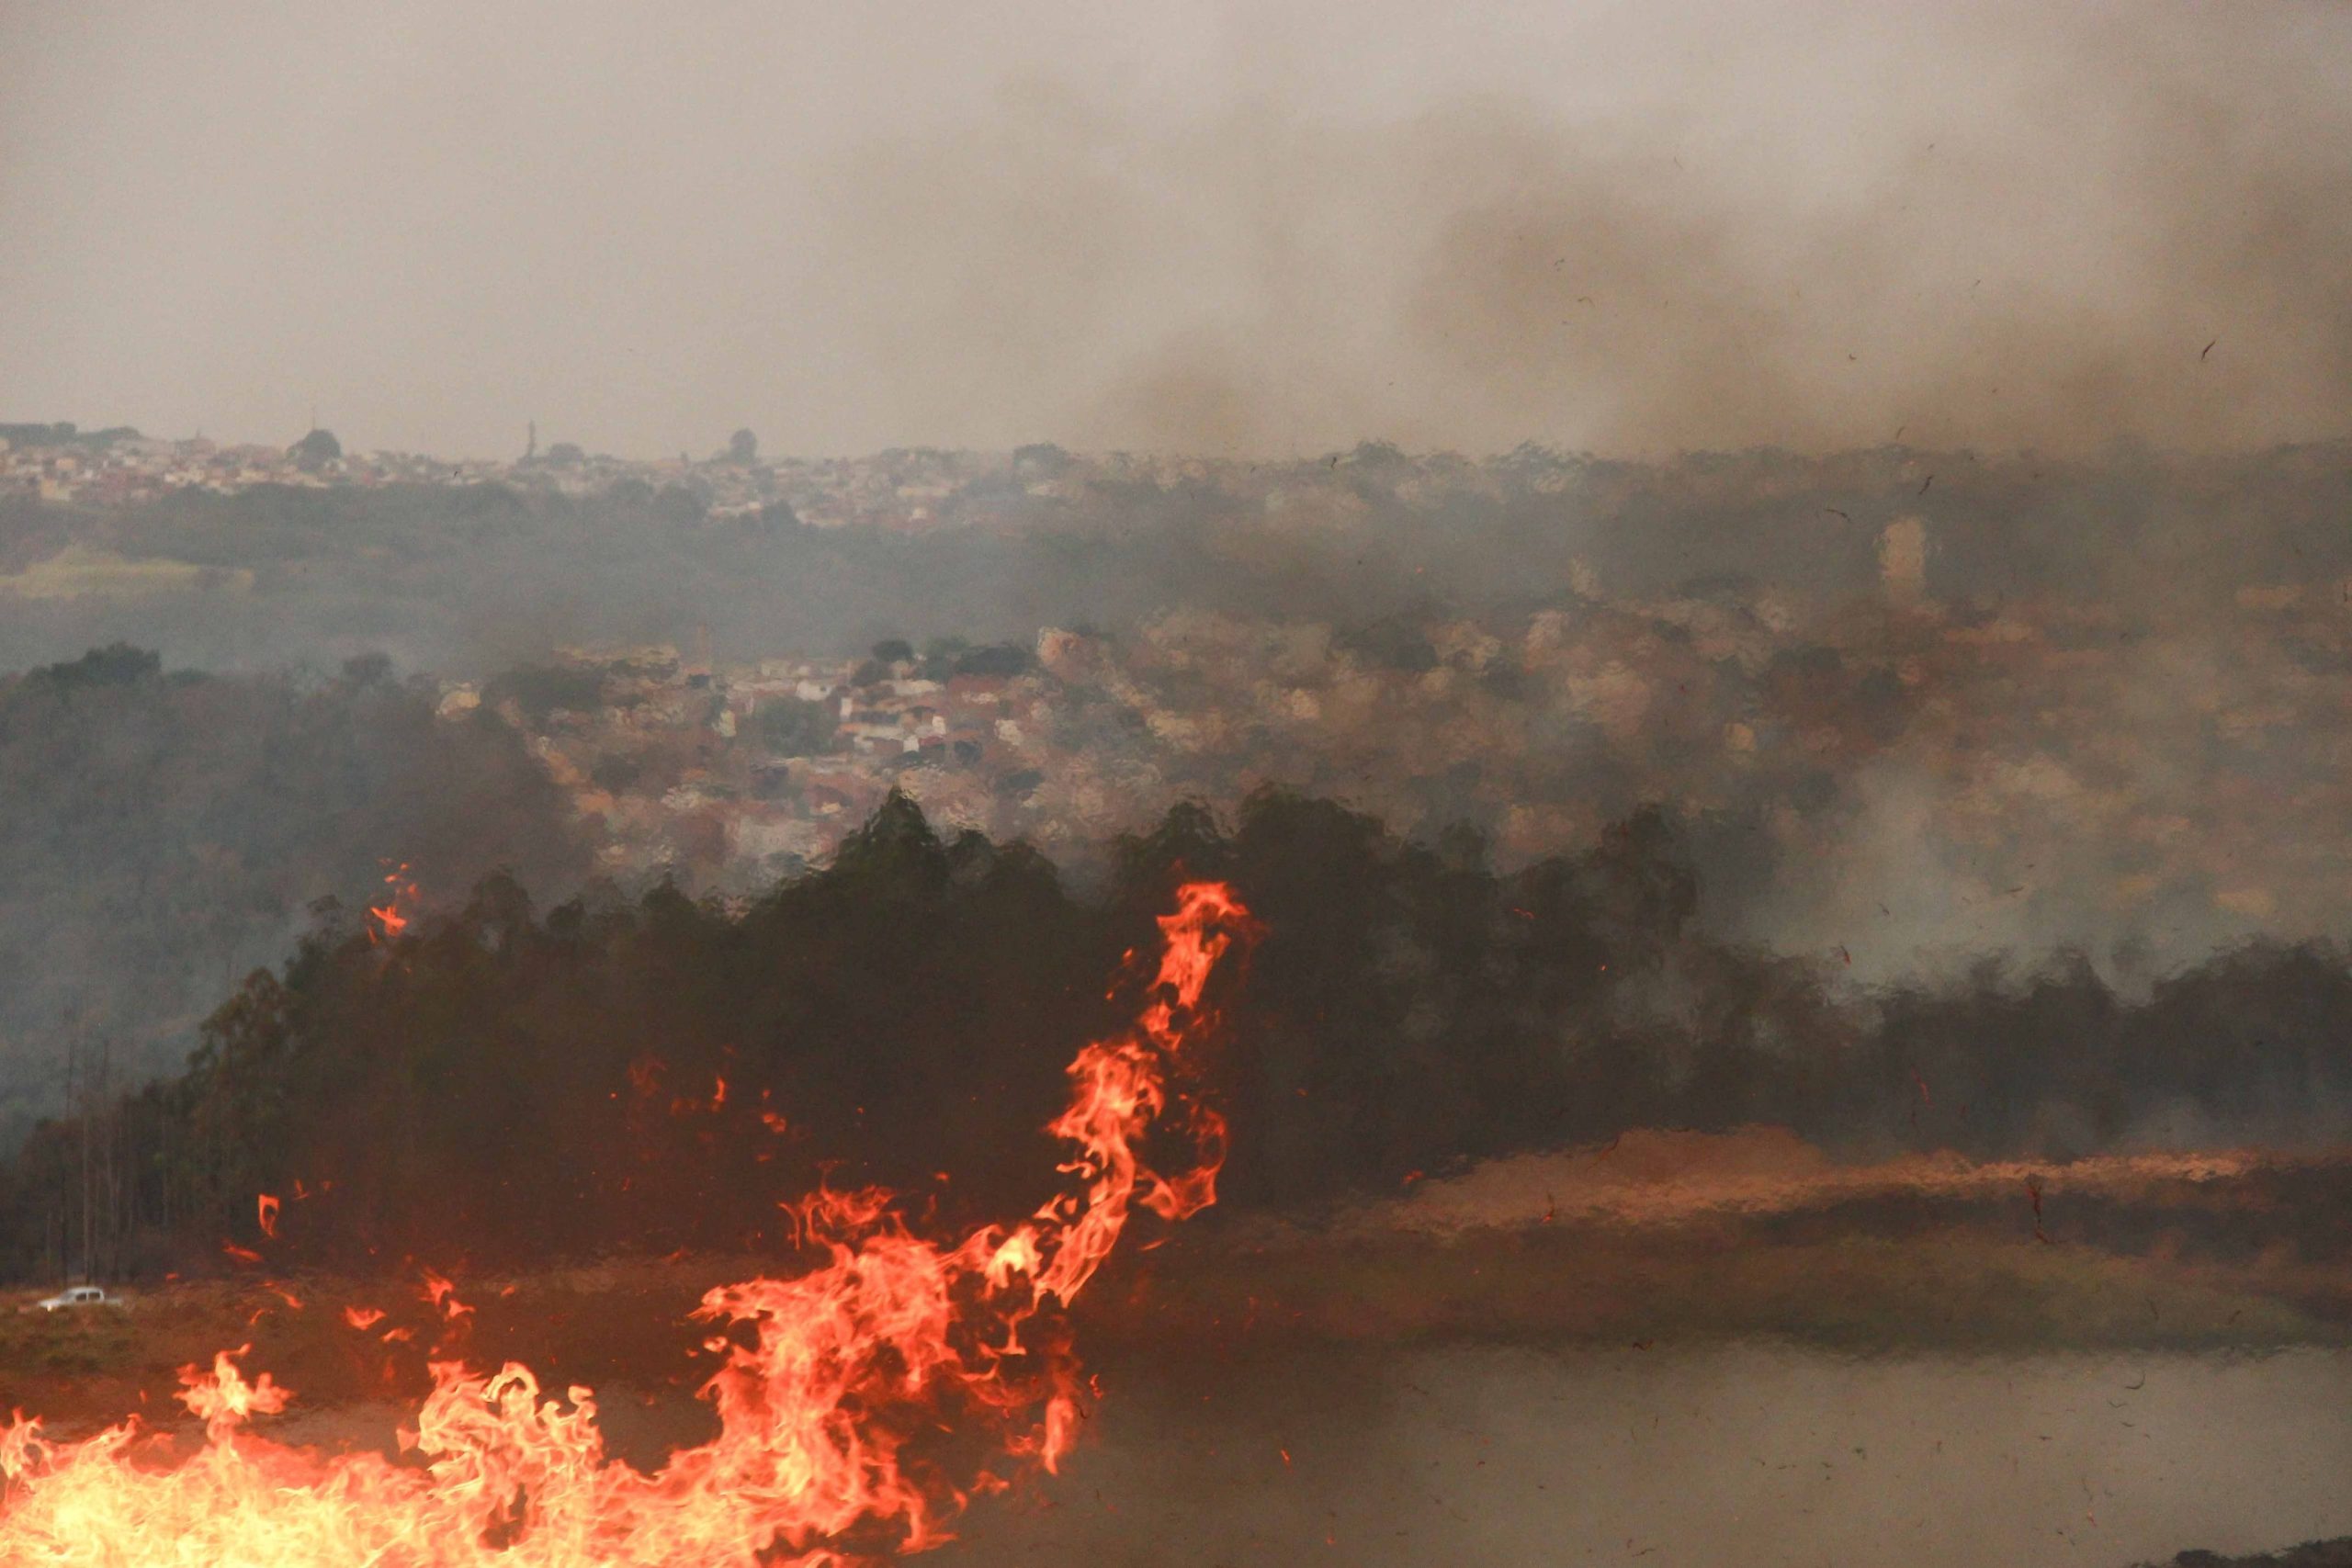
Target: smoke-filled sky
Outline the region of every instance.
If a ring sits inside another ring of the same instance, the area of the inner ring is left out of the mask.
[[[1083,0],[965,5],[407,0],[402,5],[0,1],[0,415],[284,442],[318,416],[356,446],[507,456],[526,430],[630,456],[712,449],[746,423],[775,452],[1019,443],[1291,455],[1379,437],[1480,453],[1534,439],[1626,454],[1763,443],[2080,446],[2124,434],[2195,446],[2342,434],[2352,421],[2352,6],[2282,4],[1425,4],[1419,0],[1287,0],[1121,7]]]

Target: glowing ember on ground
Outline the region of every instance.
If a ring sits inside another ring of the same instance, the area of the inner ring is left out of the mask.
[[[1222,886],[1190,884],[1161,922],[1167,944],[1149,1004],[1129,1033],[1084,1047],[1070,1066],[1071,1102],[1048,1130],[1073,1144],[1067,1189],[1011,1231],[989,1225],[949,1247],[911,1234],[884,1192],[822,1192],[794,1208],[804,1237],[831,1253],[828,1264],[796,1280],[760,1279],[711,1290],[700,1307],[726,1359],[703,1391],[721,1421],[718,1436],[645,1473],[605,1455],[589,1390],[547,1398],[527,1369],[512,1363],[489,1375],[443,1361],[396,1463],[373,1454],[331,1456],[275,1444],[247,1429],[250,1418],[284,1410],[291,1392],[239,1366],[242,1348],[183,1371],[182,1401],[205,1425],[204,1445],[182,1462],[134,1418],[81,1443],[52,1443],[22,1416],[0,1432],[0,1562],[7,1564],[288,1568],[713,1568],[848,1563],[936,1545],[965,1501],[1009,1484],[1002,1459],[1054,1469],[1072,1441],[1080,1379],[1054,1308],[1073,1300],[1109,1253],[1136,1203],[1173,1220],[1212,1203],[1225,1131],[1216,1113],[1170,1089],[1165,1068],[1199,1024],[1198,1000],[1213,964],[1246,926],[1245,913]],[[1136,1143],[1156,1122],[1190,1143],[1195,1163],[1171,1176],[1142,1165]],[[428,1277],[429,1299],[449,1319],[466,1312],[445,1280]],[[370,1326],[381,1314],[351,1309],[352,1327]]]

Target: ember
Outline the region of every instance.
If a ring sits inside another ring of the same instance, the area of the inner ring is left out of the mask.
[[[382,878],[388,889],[386,902],[381,906],[367,906],[368,928],[371,940],[388,942],[401,935],[412,921],[403,905],[413,905],[418,895],[418,886],[408,877],[409,867],[404,862]]]
[[[726,1359],[701,1393],[718,1410],[719,1434],[647,1473],[605,1456],[590,1389],[548,1398],[528,1369],[511,1363],[488,1375],[450,1360],[434,1364],[435,1388],[400,1438],[412,1463],[282,1447],[247,1430],[250,1418],[283,1411],[292,1392],[238,1365],[243,1348],[183,1371],[182,1403],[205,1424],[202,1448],[181,1463],[134,1417],[81,1443],[55,1443],[21,1415],[0,1434],[0,1561],[12,1564],[253,1564],[266,1568],[345,1568],[356,1562],[444,1568],[496,1563],[514,1568],[705,1568],[853,1563],[937,1545],[967,1499],[1010,1484],[1001,1462],[956,1446],[981,1437],[1002,1457],[1054,1470],[1071,1446],[1083,1382],[1060,1325],[1045,1315],[1076,1297],[1114,1246],[1135,1204],[1177,1220],[1214,1201],[1225,1124],[1170,1085],[1168,1067],[1202,1024],[1201,994],[1215,962],[1247,928],[1246,914],[1223,886],[1192,884],[1161,922],[1166,947],[1147,1007],[1130,1032],[1084,1047],[1070,1066],[1070,1103],[1048,1130],[1073,1144],[1068,1188],[1011,1230],[988,1225],[950,1247],[914,1235],[884,1191],[821,1192],[788,1208],[803,1237],[831,1259],[797,1280],[759,1279],[710,1290],[699,1308]],[[1190,1148],[1190,1166],[1167,1175],[1144,1165],[1137,1145],[1156,1123]],[[425,1293],[447,1318],[465,1313],[447,1280],[428,1275]],[[380,1312],[345,1308],[352,1327],[372,1327]]]

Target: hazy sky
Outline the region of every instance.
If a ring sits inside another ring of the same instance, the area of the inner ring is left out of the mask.
[[[1317,451],[1371,436],[1485,452],[1535,439],[1622,452],[1770,442],[2075,446],[2128,433],[2186,446],[2346,434],[2352,411],[2352,6],[2328,5],[1308,4],[647,4],[612,0],[147,4],[0,0],[0,415],[286,442],[311,407],[351,445],[503,456],[525,432],[633,455],[713,448],[748,423],[771,451],[847,452],[912,444]]]

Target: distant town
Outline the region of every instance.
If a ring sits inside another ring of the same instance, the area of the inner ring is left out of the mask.
[[[1997,572],[1984,530],[2058,465],[1880,451],[1698,457],[1645,468],[1527,450],[1490,459],[1407,455],[1377,443],[1320,460],[1262,465],[1148,456],[896,451],[862,458],[769,459],[748,430],[707,454],[648,462],[592,456],[533,432],[506,463],[350,452],[321,429],[284,448],[0,425],[0,493],[37,499],[44,513],[129,514],[179,491],[443,487],[627,501],[656,526],[674,502],[684,539],[743,518],[795,531],[1016,533],[1071,520],[1103,530],[1140,497],[1177,496],[1352,560],[1329,541],[1413,530],[1506,529],[1513,516],[1612,515],[1611,540],[1642,539],[1642,515],[1694,518],[1736,547],[1762,525],[1703,522],[1734,504],[1783,513],[1866,563],[1829,592],[1819,556],[1789,559],[1787,572],[1718,571],[1644,585],[1554,549],[1541,591],[1505,609],[1462,593],[1356,622],[1175,601],[1112,630],[1049,624],[989,642],[916,625],[852,651],[759,645],[685,625],[653,645],[569,646],[475,679],[428,671],[442,715],[488,714],[514,730],[562,793],[605,874],[626,886],[669,874],[705,891],[751,890],[825,857],[895,789],[914,797],[937,827],[1031,840],[1069,864],[1190,798],[1222,808],[1268,784],[1335,795],[1426,841],[1466,827],[1496,863],[1518,864],[1582,844],[1642,806],[1666,809],[1692,839],[1713,894],[1847,962],[2022,933],[2062,944],[2109,930],[2191,950],[2267,932],[2330,930],[2351,870],[2352,774],[2337,741],[2352,714],[2352,598],[2335,571],[2297,579],[2265,570],[2252,542],[2227,567],[2256,573],[2186,612],[2150,615],[2147,600],[2071,587],[2049,566],[2027,592],[1968,592]],[[62,600],[248,569],[107,556],[63,524],[65,546],[0,578],[0,592]],[[2330,509],[2342,446],[2281,449],[2197,487],[2271,494],[2285,560]],[[2109,486],[2143,457],[2079,465],[2064,483]]]
[[[64,505],[116,507],[152,502],[186,491],[230,496],[266,485],[302,489],[498,486],[571,496],[596,495],[629,484],[688,490],[707,516],[747,516],[781,504],[812,527],[861,525],[920,528],[939,521],[939,503],[986,475],[1017,478],[1023,492],[1044,496],[1108,472],[1150,482],[1204,473],[1213,466],[1197,460],[1125,455],[1080,466],[1057,447],[1040,445],[1002,456],[911,448],[872,458],[764,458],[752,432],[740,432],[716,455],[643,460],[593,455],[566,441],[540,445],[535,426],[526,434],[524,454],[511,460],[450,459],[407,453],[346,450],[333,432],[316,427],[287,446],[151,437],[126,426],[87,431],[63,423],[0,423],[0,494],[17,493]]]

